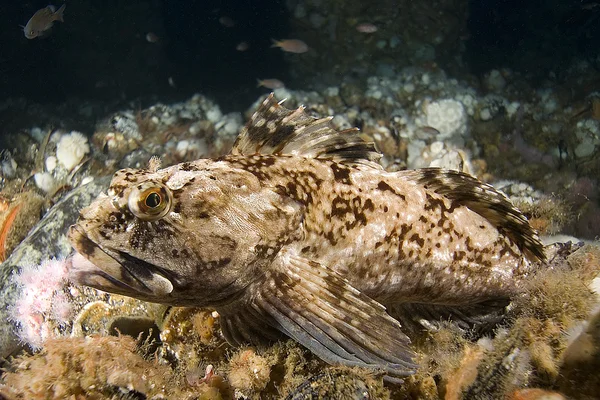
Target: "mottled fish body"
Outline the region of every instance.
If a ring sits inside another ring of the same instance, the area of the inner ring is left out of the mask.
[[[222,317],[223,333],[232,344],[256,343],[286,335],[295,339],[327,362],[381,369],[392,379],[413,373],[416,367],[408,338],[402,331],[424,319],[452,318],[465,325],[487,321],[502,310],[530,272],[545,260],[541,243],[523,215],[500,192],[468,175],[454,171],[431,169],[388,173],[377,164],[379,153],[353,130],[337,132],[330,127],[330,118],[317,119],[307,116],[301,108],[292,112],[274,101],[272,95],[264,101],[239,136],[230,154],[219,159],[199,160],[162,169],[122,170],[116,173],[107,194],[82,211],[80,220],[71,228],[69,236],[78,253],[73,259],[72,279],[100,289],[164,304],[214,307]]]

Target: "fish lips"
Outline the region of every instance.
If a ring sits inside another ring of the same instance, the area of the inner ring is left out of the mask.
[[[77,252],[73,257],[68,277],[75,283],[93,287],[101,290],[125,295],[142,299],[150,300],[171,294],[174,288],[172,281],[166,277],[165,271],[151,264],[124,253],[105,249],[89,237],[80,225],[71,225],[68,236],[70,241]]]

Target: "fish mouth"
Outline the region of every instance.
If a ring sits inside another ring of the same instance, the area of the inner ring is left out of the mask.
[[[68,236],[76,252],[72,259],[71,268],[69,272],[69,279],[75,283],[92,287],[101,290],[113,293],[121,294],[146,300],[171,294],[173,290],[173,284],[166,271],[159,267],[125,253],[106,249],[90,238],[82,227],[78,225],[71,225]]]

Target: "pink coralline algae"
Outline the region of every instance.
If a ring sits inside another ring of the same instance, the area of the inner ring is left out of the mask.
[[[39,265],[32,265],[24,266],[19,273],[13,274],[13,281],[20,291],[20,295],[17,300],[12,311],[12,318],[17,324],[19,338],[34,349],[39,349],[47,338],[55,336],[55,328],[67,325],[73,314],[73,307],[71,303],[72,295],[68,286],[68,271],[70,260],[53,260],[45,260]]]

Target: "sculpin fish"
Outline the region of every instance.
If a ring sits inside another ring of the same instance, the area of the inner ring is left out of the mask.
[[[107,192],[82,211],[78,223],[70,227],[69,238],[77,253],[73,260],[72,277],[78,283],[148,301],[181,306],[214,307],[220,314],[223,333],[231,344],[256,344],[288,335],[327,362],[381,370],[391,381],[413,373],[417,367],[405,328],[430,321],[451,318],[464,325],[482,324],[501,312],[529,274],[546,260],[541,243],[526,219],[500,192],[468,175],[450,170],[432,169],[385,172],[377,162],[380,156],[373,144],[363,140],[356,129],[334,131],[328,118],[314,119],[302,109],[288,110],[270,96],[263,102],[240,133],[230,154],[216,159],[202,159],[159,169],[153,162],[147,170],[123,169],[116,173]]]

